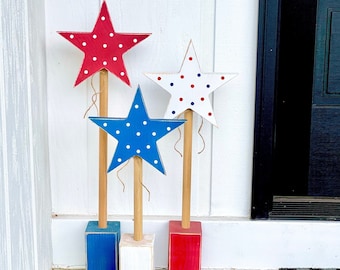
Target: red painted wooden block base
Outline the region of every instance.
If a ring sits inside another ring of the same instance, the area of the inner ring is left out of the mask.
[[[169,224],[169,270],[199,270],[201,266],[201,243],[202,235],[201,222],[190,222],[190,228],[186,229],[182,228],[181,221],[170,221]]]

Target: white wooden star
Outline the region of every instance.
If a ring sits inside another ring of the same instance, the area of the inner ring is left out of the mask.
[[[211,93],[218,88],[232,79],[237,76],[237,74],[225,73],[201,73],[199,63],[191,40],[186,53],[179,73],[146,73],[145,75],[155,82],[171,94],[171,98],[168,105],[164,118],[175,118],[187,109],[191,109],[206,119],[214,125],[217,125],[210,100],[209,95]]]

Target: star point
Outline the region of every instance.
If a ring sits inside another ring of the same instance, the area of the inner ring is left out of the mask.
[[[118,140],[118,144],[110,165],[108,171],[108,173],[129,159],[134,156],[139,156],[165,175],[164,167],[161,160],[156,142],[161,138],[184,123],[186,120],[160,119],[150,119],[147,113],[144,103],[140,88],[138,87],[134,100],[132,104],[127,118],[90,117],[90,119],[101,128]]]
[[[102,69],[106,69],[112,73],[125,83],[130,86],[130,82],[124,62],[123,58],[123,54],[136,45],[148,37],[151,34],[139,34],[121,33],[115,32],[105,0],[103,2],[100,12],[92,32],[65,32],[59,31],[58,33],[77,47],[84,53],[84,59],[77,78],[75,82],[75,86]]]
[[[209,96],[212,92],[234,78],[238,74],[226,73],[202,73],[198,61],[192,42],[190,41],[187,51],[183,60],[181,68],[178,73],[159,74],[155,73],[148,73],[144,74],[172,95],[171,96],[164,118],[175,118],[186,110],[191,109],[206,119],[214,125],[217,125],[213,110]]]

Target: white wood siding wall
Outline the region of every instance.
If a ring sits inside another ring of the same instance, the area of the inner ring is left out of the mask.
[[[178,72],[189,40],[193,40],[203,72],[238,72],[239,76],[214,93],[213,98],[219,129],[205,124],[202,131],[207,149],[200,155],[194,154],[192,219],[202,221],[203,231],[202,267],[225,269],[231,268],[258,269],[286,267],[339,268],[340,242],[336,236],[340,234],[339,222],[269,221],[249,221],[251,186],[252,142],[253,134],[257,15],[257,0],[193,0],[181,1],[131,0],[127,1],[107,0],[116,32],[151,32],[152,36],[126,54],[125,59],[133,88],[129,88],[110,75],[110,115],[125,117],[137,86],[141,85],[150,117],[162,117],[169,95],[146,78],[142,72]],[[84,231],[88,220],[95,218],[97,211],[97,127],[82,117],[90,102],[91,94],[90,81],[85,82],[76,88],[72,87],[82,60],[82,53],[57,34],[57,30],[91,31],[100,7],[100,0],[89,1],[81,0],[17,1],[1,0],[0,5],[0,242],[0,269],[12,270],[33,269],[51,269],[53,245],[53,265],[71,268],[85,265]],[[145,233],[156,233],[155,265],[167,266],[167,226],[169,218],[179,218],[181,205],[181,160],[172,148],[178,136],[174,133],[162,139],[159,144],[162,157],[168,174],[164,176],[145,165],[145,183],[151,192],[150,202],[145,198]],[[114,172],[109,175],[109,211],[111,219],[122,220],[122,232],[132,232],[132,197],[131,164],[120,173],[126,185],[125,193]],[[201,149],[202,141],[195,135],[194,149]],[[115,147],[114,142],[110,140],[110,159]],[[195,118],[195,130],[199,127],[200,120]],[[51,195],[54,216],[51,223]],[[45,66],[45,40],[47,56],[47,66]],[[46,41],[43,35],[46,25]],[[95,76],[95,86],[99,82]]]
[[[52,15],[47,17],[47,25],[49,32],[47,36],[49,76],[49,124],[50,138],[53,211],[57,214],[84,215],[95,215],[97,211],[97,178],[98,173],[97,150],[98,127],[82,116],[90,104],[92,92],[89,80],[74,88],[73,86],[83,58],[83,53],[64,39],[56,34],[57,30],[91,31],[99,13],[100,1],[71,1],[54,1],[47,6]],[[109,90],[109,116],[126,117],[138,84],[140,84],[150,117],[155,118],[163,117],[169,96],[165,90],[161,89],[145,76],[142,72],[178,72],[190,39],[193,40],[203,70],[207,72],[213,71],[214,51],[214,29],[215,11],[214,1],[107,1],[116,32],[142,32],[153,33],[150,37],[129,51],[125,56],[125,60],[132,87],[130,88],[110,73]],[[168,175],[164,176],[147,164],[144,165],[144,180],[151,193],[150,203],[146,198],[144,211],[145,215],[178,215],[181,208],[181,163],[181,157],[172,149],[179,134],[175,132],[159,141],[160,152]],[[212,130],[209,124],[205,124],[202,132],[207,146],[202,156],[194,155],[193,204],[193,215],[209,215],[211,165],[211,142]],[[126,190],[122,193],[122,187],[114,172],[109,174],[109,213],[116,215],[128,215],[132,213],[133,176],[130,163],[120,174],[126,185]],[[110,161],[116,144],[111,137],[109,159]],[[199,151],[202,146],[196,135],[194,152]],[[94,84],[98,89],[98,76],[94,76]],[[222,88],[221,91],[232,89],[232,85]],[[96,115],[96,110],[92,109],[88,115]],[[195,130],[199,128],[199,119],[196,120]],[[223,115],[219,120],[223,124]],[[230,64],[229,71],[233,70]]]
[[[258,269],[288,267],[334,267],[339,264],[340,243],[334,235],[340,235],[340,224],[331,222],[296,222],[250,221],[254,109],[258,0],[175,0],[169,1],[107,0],[115,30],[122,32],[152,32],[151,36],[125,54],[126,65],[132,84],[130,89],[111,74],[109,84],[110,116],[126,117],[138,84],[140,84],[150,117],[162,117],[169,98],[168,94],[143,75],[143,72],[178,72],[190,39],[192,38],[203,72],[237,72],[238,76],[215,92],[212,97],[219,127],[215,128],[206,123],[201,130],[207,147],[201,155],[194,153],[202,148],[202,143],[198,135],[194,136],[194,144],[192,190],[192,211],[193,219],[202,221],[203,235],[202,268],[225,268]],[[52,224],[53,252],[53,263],[62,266],[84,266],[85,260],[84,231],[88,220],[96,218],[97,210],[97,127],[82,117],[90,103],[92,92],[89,80],[73,89],[73,85],[83,59],[83,53],[55,33],[59,30],[91,31],[98,14],[101,1],[67,0],[46,1],[49,129],[53,211],[55,215]],[[181,159],[173,148],[177,136],[175,132],[159,141],[160,152],[168,175],[162,175],[145,163],[144,168],[144,182],[152,194],[149,202],[145,191],[144,208],[145,219],[144,226],[145,233],[155,233],[155,266],[167,266],[167,227],[169,219],[180,219],[181,209]],[[122,232],[133,232],[132,215],[132,168],[130,164],[119,173],[126,186],[124,193],[114,171],[109,174],[109,219],[122,221]],[[115,148],[114,139],[110,139],[110,160]],[[195,117],[194,129],[198,131],[200,119]],[[94,86],[98,85],[98,77],[94,76]],[[95,109],[89,113],[95,115]]]
[[[202,154],[196,154],[202,149],[203,143],[198,134],[201,119],[195,116],[194,130],[192,194],[192,219],[225,216],[249,217],[250,207],[252,149],[257,23],[257,1],[217,1],[213,0],[161,1],[128,1],[106,0],[116,32],[144,32],[153,34],[124,56],[132,87],[128,87],[110,73],[109,78],[109,116],[126,117],[137,87],[140,83],[150,117],[158,118],[163,116],[170,95],[146,77],[143,72],[178,72],[190,40],[192,40],[203,72],[227,72],[240,74],[236,78],[219,89],[212,95],[219,127],[215,128],[205,121],[202,131],[206,148]],[[56,31],[92,31],[102,1],[75,1],[59,0],[46,2],[47,40],[49,131],[53,213],[57,216],[54,220],[55,243],[59,243],[60,227],[64,232],[70,226],[76,226],[82,235],[84,223],[77,225],[76,218],[93,219],[97,215],[98,186],[97,141],[98,127],[82,116],[91,102],[92,89],[89,80],[74,88],[74,83],[82,63],[83,53],[56,33]],[[150,201],[144,196],[144,218],[159,218],[165,222],[171,215],[178,219],[181,213],[182,159],[173,148],[179,133],[173,133],[159,141],[160,151],[167,173],[165,177],[146,163],[144,167],[144,182],[151,193]],[[114,171],[109,174],[108,210],[111,218],[121,220],[133,214],[133,171],[131,163],[119,173],[126,186],[125,193]],[[110,138],[109,161],[116,146],[115,139]],[[160,265],[166,265],[165,250],[156,259]],[[55,264],[62,264],[63,255],[55,253]],[[159,245],[166,245],[166,235],[158,237]],[[79,259],[78,251],[66,252]],[[98,76],[94,76],[94,86],[98,88]],[[76,249],[83,250],[81,239]],[[97,115],[93,108],[88,115]],[[78,261],[68,257],[70,264]],[[78,264],[84,263],[82,254]]]
[[[206,148],[202,154],[196,154],[203,148],[203,143],[198,134],[200,118],[195,116],[194,135],[192,210],[193,216],[249,216],[250,195],[255,73],[257,5],[255,1],[239,1],[241,4],[230,1],[226,4],[221,1],[200,1],[107,1],[116,31],[127,32],[152,32],[151,36],[126,54],[125,59],[132,86],[128,87],[111,74],[109,85],[109,116],[122,117],[126,116],[137,87],[140,83],[150,117],[162,117],[168,102],[169,96],[165,90],[161,89],[145,76],[143,72],[178,72],[189,42],[192,38],[203,72],[235,72],[240,75],[216,91],[212,97],[215,103],[215,107],[219,128],[214,128],[208,123],[204,123],[202,131]],[[57,30],[91,31],[99,11],[100,1],[60,1],[50,1],[47,5],[47,15],[48,94],[50,150],[53,211],[59,215],[97,215],[97,138],[98,128],[83,116],[91,101],[92,90],[89,79],[74,89],[73,85],[83,59],[83,53],[57,34]],[[182,159],[174,150],[174,145],[179,134],[175,132],[161,140],[159,144],[167,175],[164,176],[146,164],[144,180],[151,193],[151,201],[145,200],[145,215],[179,215],[181,210],[181,172]],[[109,173],[109,214],[114,215],[130,215],[132,211],[132,200],[133,184],[131,163],[119,173],[126,186],[124,193],[115,172]],[[115,146],[115,141],[112,137],[109,158],[111,159]],[[98,88],[98,76],[94,76],[94,86]],[[97,115],[94,107],[88,115]],[[235,14],[242,14],[234,22]],[[244,5],[249,2],[253,2],[245,9]],[[239,201],[241,195],[245,200]]]
[[[44,1],[13,1],[1,0],[0,5],[0,268],[8,270],[35,269],[47,270],[51,268],[52,262],[51,237],[51,211],[50,188],[48,153],[47,128],[45,45],[44,18]]]

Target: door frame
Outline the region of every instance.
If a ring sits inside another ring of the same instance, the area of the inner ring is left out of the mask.
[[[252,196],[252,202],[251,217],[256,219],[263,218],[267,218],[272,205],[272,199],[273,195],[271,182],[273,171],[273,153],[275,125],[275,95],[277,88],[276,82],[277,78],[278,49],[279,39],[280,13],[280,0],[259,0],[258,42],[257,61],[256,90],[256,96],[254,138],[253,171]]]

